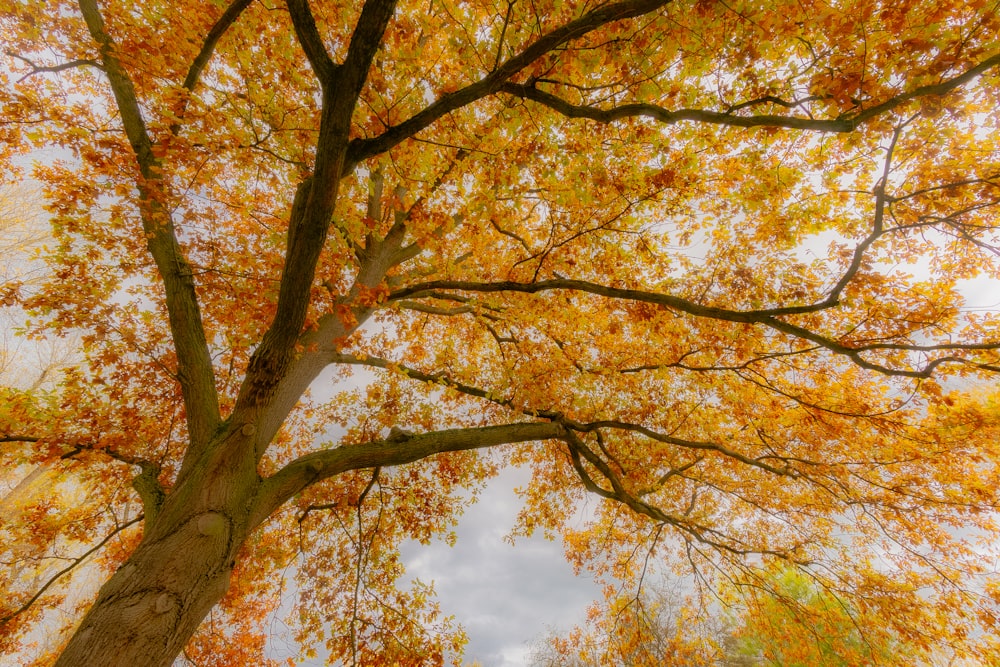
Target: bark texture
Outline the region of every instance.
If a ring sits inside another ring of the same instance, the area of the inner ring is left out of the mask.
[[[143,540],[128,560],[100,590],[99,596],[56,663],[60,667],[91,665],[133,667],[137,665],[170,666],[208,612],[226,594],[237,552],[249,533],[248,510],[260,482],[252,459],[245,456],[208,459],[195,466],[183,483],[174,488],[152,520],[146,524]],[[253,451],[251,428],[221,435],[218,443],[234,447],[228,451]]]

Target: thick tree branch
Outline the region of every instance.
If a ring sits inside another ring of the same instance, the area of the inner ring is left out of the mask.
[[[158,480],[161,473],[161,466],[152,462],[142,461],[140,465],[141,473],[132,479],[132,487],[138,494],[142,503],[145,515],[151,522],[155,520],[167,495]]]
[[[703,305],[673,295],[621,288],[615,288],[580,280],[559,278],[528,283],[509,281],[483,282],[448,280],[439,280],[416,284],[395,290],[388,297],[389,301],[426,297],[430,293],[454,290],[483,293],[493,293],[509,291],[533,294],[553,290],[574,290],[617,299],[625,299],[652,303],[701,317],[737,322],[753,323],[776,317],[817,312],[840,305],[836,299],[829,299],[812,304],[765,309],[741,311]]]
[[[498,91],[544,105],[569,118],[582,118],[608,124],[625,118],[644,117],[666,124],[690,121],[736,127],[770,127],[841,133],[851,132],[861,124],[895,109],[910,101],[922,97],[943,95],[963,85],[988,70],[1000,64],[1000,54],[996,54],[957,76],[937,84],[923,86],[898,94],[879,104],[857,112],[832,119],[818,119],[809,117],[765,114],[744,116],[733,113],[747,106],[737,105],[723,112],[695,109],[669,110],[654,104],[642,103],[629,104],[607,109],[584,105],[574,105],[555,95],[539,89],[534,81],[524,84],[505,82]],[[793,104],[771,99],[767,100],[790,108]]]
[[[944,363],[970,363],[959,357],[950,356],[933,359],[922,368],[911,370],[892,368],[869,361],[862,356],[864,352],[878,350],[894,350],[915,352],[956,351],[982,351],[1000,349],[1000,343],[920,345],[901,343],[847,344],[778,318],[790,315],[812,313],[837,306],[840,302],[834,296],[816,304],[743,311],[703,305],[673,295],[612,287],[580,280],[564,279],[553,279],[529,283],[509,281],[485,282],[440,280],[417,284],[394,291],[389,296],[390,301],[421,297],[430,292],[445,290],[456,290],[485,293],[509,291],[533,294],[551,290],[573,290],[611,298],[651,303],[698,317],[732,322],[764,325],[781,332],[816,344],[837,354],[845,356],[860,367],[887,375],[918,378],[928,378],[936,367]]]
[[[359,260],[358,272],[354,284],[346,294],[338,297],[332,311],[320,317],[314,328],[301,334],[295,341],[294,354],[290,355],[286,371],[272,389],[272,397],[264,413],[257,415],[242,413],[253,404],[245,400],[239,404],[233,414],[234,423],[245,424],[252,420],[256,422],[256,455],[259,460],[287,415],[294,407],[310,384],[337,354],[339,343],[365,323],[380,305],[359,297],[377,287],[385,278],[386,273],[400,257],[400,246],[403,241],[403,231],[399,230],[365,249]]]
[[[323,88],[323,106],[315,169],[303,199],[301,218],[293,222],[294,237],[288,245],[275,318],[254,354],[234,414],[251,409],[273,394],[288,368],[303,325],[316,264],[333,216],[339,179],[361,160],[386,150],[449,112],[494,91],[500,83],[555,48],[602,25],[644,14],[666,4],[670,0],[629,0],[604,6],[542,37],[478,83],[440,100],[394,130],[366,143],[359,153],[359,144],[352,142],[344,153],[352,113],[372,59],[393,9],[392,0],[368,0],[354,31],[344,64],[335,64],[326,51],[306,0],[289,0],[289,7],[296,32]],[[390,232],[378,253],[382,258],[359,273],[358,284],[370,287],[380,281],[391,263],[406,259],[419,249],[402,247],[385,262],[385,249],[401,242],[402,227],[395,236]],[[303,361],[296,364],[300,368],[308,365]]]
[[[302,192],[301,217],[292,221],[274,318],[251,359],[234,413],[251,410],[268,401],[287,371],[304,324],[317,263],[327,237],[337,199],[339,182],[344,172],[344,161],[353,112],[373,59],[395,7],[395,0],[368,0],[355,27],[344,64],[334,65],[325,49],[306,0],[289,0],[289,8],[297,34],[323,88],[321,120],[313,174]]]
[[[287,5],[297,38],[303,49],[308,60],[323,88],[332,84],[338,67],[333,61],[323,43],[322,38],[317,28],[308,0],[288,0]]]
[[[95,0],[79,0],[79,5],[91,35],[99,48],[103,69],[108,77],[126,135],[135,154],[144,178],[159,178],[152,168],[158,166],[152,153],[152,142],[148,134],[132,81],[122,66],[118,56],[117,49],[111,37],[106,31],[104,22]]]
[[[191,268],[179,245],[171,216],[165,205],[166,190],[159,161],[155,157],[133,84],[120,62],[115,44],[105,29],[104,22],[95,0],[80,0],[79,5],[91,35],[99,47],[103,69],[107,75],[127,137],[136,157],[141,175],[138,183],[140,212],[147,245],[163,280],[170,326],[178,361],[178,377],[184,397],[188,428],[195,451],[207,443],[219,423],[219,409],[211,358],[207,344]]]
[[[0,436],[0,443],[22,442],[27,443],[35,443],[41,441],[41,437],[28,435],[12,434],[4,434]]]
[[[607,109],[585,105],[574,105],[557,96],[539,89],[534,82],[523,84],[509,82],[500,87],[500,92],[539,103],[569,118],[587,119],[606,124],[627,118],[644,117],[665,124],[673,124],[683,121],[689,121],[738,127],[779,127],[793,129],[835,132],[851,132],[857,125],[849,119],[816,119],[801,117],[764,114],[746,116],[736,115],[730,111],[722,112],[699,109],[687,109],[669,110],[654,104],[642,103],[629,104]]]
[[[347,446],[311,453],[293,461],[264,481],[251,513],[251,525],[255,525],[266,518],[292,496],[318,481],[353,470],[402,465],[440,453],[487,448],[504,444],[562,438],[566,432],[562,425],[548,421],[517,423],[494,426],[436,431],[403,438],[398,437],[356,445]]]
[[[626,0],[603,5],[564,25],[540,37],[518,54],[505,61],[480,80],[452,93],[444,95],[430,105],[407,120],[388,129],[376,138],[351,140],[346,163],[345,173],[361,161],[388,150],[416,134],[444,116],[475,101],[499,91],[507,80],[537,60],[561,46],[592,31],[614,22],[645,15],[669,4],[672,0]]]
[[[183,87],[190,91],[193,91],[203,70],[207,65],[219,40],[235,22],[246,8],[251,4],[254,0],[236,0],[230,4],[222,15],[211,28],[199,52],[190,67],[183,83]]]
[[[518,407],[514,401],[503,398],[487,390],[456,381],[444,373],[426,373],[414,368],[372,356],[361,358],[337,353],[332,359],[336,363],[360,365],[387,370],[396,369],[410,379],[432,385],[445,386],[465,395],[485,400],[529,417],[550,419],[561,423],[575,431],[582,433],[600,433],[602,429],[625,431],[637,433],[653,440],[688,450],[710,451],[743,464],[755,467],[775,475],[786,477],[798,476],[797,471],[786,466],[780,467],[767,463],[766,459],[781,459],[775,456],[758,458],[749,457],[719,443],[704,441],[695,441],[663,434],[641,425],[619,420],[601,420],[593,422],[582,422],[566,417],[561,413],[549,410],[537,410],[526,407]]]
[[[351,36],[346,57],[343,64],[343,80],[339,83],[346,88],[341,92],[349,95],[352,100],[356,101],[366,80],[373,59],[380,46],[384,32],[395,11],[396,0],[366,0],[357,24]]]

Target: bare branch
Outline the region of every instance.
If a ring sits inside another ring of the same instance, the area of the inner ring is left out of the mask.
[[[110,448],[105,447],[101,448],[86,444],[76,443],[59,457],[64,460],[70,459],[85,451],[106,456],[116,461],[140,468],[141,472],[132,479],[132,486],[139,495],[143,506],[145,515],[152,520],[158,512],[166,495],[165,491],[158,479],[163,469],[159,464],[147,459],[122,454]]]
[[[495,71],[499,66],[501,61],[505,38],[510,22],[513,9],[515,4],[515,0],[508,0],[508,5],[506,14],[497,45],[497,51],[493,67]]]
[[[88,558],[102,548],[114,537],[126,529],[144,520],[144,516],[140,515],[117,527],[97,544],[72,561],[71,563],[48,579],[35,594],[19,607],[8,614],[0,617],[0,628],[28,609],[57,581],[77,567]]]

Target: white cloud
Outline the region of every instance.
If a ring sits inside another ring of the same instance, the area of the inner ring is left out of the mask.
[[[477,660],[485,667],[521,667],[526,665],[531,643],[552,628],[567,629],[583,621],[587,606],[600,595],[600,590],[587,575],[576,576],[564,557],[562,545],[539,536],[518,539],[513,546],[503,538],[513,529],[520,502],[513,488],[526,484],[529,473],[522,469],[510,469],[489,483],[477,503],[466,511],[457,528],[458,540],[454,548],[438,540],[429,545],[406,544],[402,553],[409,575],[434,584],[444,613],[453,614],[466,630],[470,640],[465,653],[466,662]]]

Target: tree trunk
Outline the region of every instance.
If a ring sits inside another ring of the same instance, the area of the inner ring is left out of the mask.
[[[102,587],[97,598],[56,663],[57,667],[76,667],[96,665],[103,667],[170,667],[210,610],[226,594],[236,556],[249,531],[247,512],[260,481],[254,469],[252,442],[231,448],[232,440],[225,443],[231,458],[199,466],[167,496],[160,511],[146,523],[144,537],[134,553]]]

